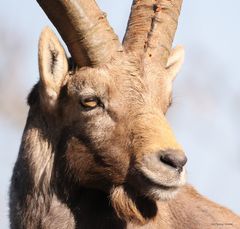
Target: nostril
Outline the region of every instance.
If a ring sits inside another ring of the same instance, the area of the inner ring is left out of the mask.
[[[180,173],[181,172],[184,165],[186,164],[187,160],[186,156],[181,154],[178,153],[180,152],[172,151],[161,155],[160,157],[160,161],[167,165],[177,169]]]

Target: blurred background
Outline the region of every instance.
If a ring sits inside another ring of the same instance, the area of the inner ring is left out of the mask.
[[[173,106],[168,113],[168,117],[178,139],[183,146],[188,156],[188,179],[202,194],[240,214],[240,143],[239,139],[240,119],[240,26],[240,1],[234,0],[213,0],[189,1],[185,0],[183,6],[178,29],[174,44],[184,44],[186,51],[185,63],[181,72],[175,81]],[[13,166],[16,159],[27,114],[26,98],[31,88],[38,79],[37,52],[38,37],[43,27],[51,24],[35,1],[31,0],[24,1],[10,0],[1,3],[0,13],[0,143],[0,224],[2,229],[9,228],[8,219],[8,190]],[[98,0],[99,5],[108,15],[109,20],[119,37],[123,37],[131,5],[131,0],[112,1],[108,0]]]

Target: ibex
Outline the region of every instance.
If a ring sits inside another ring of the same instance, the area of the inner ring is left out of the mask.
[[[133,0],[131,13],[123,43],[121,44],[108,23],[105,14],[99,9],[94,0],[38,0],[38,2],[58,30],[66,44],[72,57],[68,59],[63,48],[57,38],[49,28],[43,30],[39,43],[39,63],[40,79],[33,89],[28,98],[30,108],[18,158],[14,168],[10,191],[10,214],[11,228],[33,229],[112,228],[203,229],[222,227],[227,228],[240,228],[240,218],[230,211],[208,200],[199,194],[190,186],[185,184],[185,166],[187,159],[181,147],[177,142],[164,116],[171,103],[172,83],[182,64],[184,56],[183,48],[179,47],[171,49],[173,39],[177,26],[182,0]]]

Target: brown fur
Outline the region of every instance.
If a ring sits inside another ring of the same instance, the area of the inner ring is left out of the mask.
[[[47,28],[42,33],[39,44],[39,60],[40,80],[30,93],[28,101],[30,108],[26,125],[23,135],[18,158],[15,165],[11,182],[10,195],[10,220],[12,229],[23,228],[33,229],[82,228],[178,228],[213,228],[219,223],[230,224],[234,228],[240,228],[239,218],[230,211],[207,200],[194,191],[191,187],[185,185],[185,158],[182,148],[177,142],[171,129],[164,115],[168,108],[171,101],[172,82],[181,66],[184,53],[182,48],[178,48],[172,51],[166,66],[158,66],[150,61],[150,56],[145,57],[129,52],[117,52],[108,62],[92,67],[86,67],[71,69],[66,66],[68,62],[64,50],[54,34]],[[168,155],[177,160],[184,161],[181,167],[176,167],[172,161],[168,162],[162,160],[163,155]]]

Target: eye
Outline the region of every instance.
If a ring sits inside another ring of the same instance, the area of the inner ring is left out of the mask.
[[[83,108],[88,109],[88,110],[93,109],[99,106],[103,107],[103,105],[99,98],[97,97],[86,97],[88,98],[84,98],[80,99],[80,103]]]

